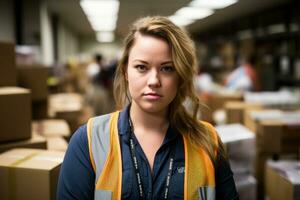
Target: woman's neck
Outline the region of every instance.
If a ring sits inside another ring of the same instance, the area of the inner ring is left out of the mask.
[[[153,113],[147,112],[143,110],[136,104],[132,103],[130,110],[130,115],[133,125],[134,129],[134,133],[138,141],[146,156],[150,166],[152,172],[153,170],[154,161],[156,153],[162,144],[168,128],[169,124],[166,111],[158,113]]]
[[[132,104],[130,110],[130,116],[135,130],[137,129],[142,130],[140,129],[148,130],[151,132],[155,132],[160,133],[164,135],[169,124],[166,111],[164,111],[156,113],[147,112],[143,110],[137,105],[133,103]]]

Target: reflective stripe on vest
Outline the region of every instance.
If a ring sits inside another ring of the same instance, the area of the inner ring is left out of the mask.
[[[105,199],[121,199],[122,170],[121,155],[119,140],[119,136],[117,126],[119,112],[116,112],[109,115],[106,115],[90,119],[88,123],[87,129],[89,149],[91,161],[96,174],[95,183],[95,195],[94,199]]]
[[[94,170],[95,170],[96,178],[95,180],[97,181],[103,169],[107,156],[110,144],[109,125],[110,116],[109,114],[101,116],[90,119],[88,123],[88,127],[91,127],[89,137],[91,142],[91,147],[93,155],[93,162],[96,163]]]
[[[95,199],[121,199],[122,175],[122,170],[121,153],[119,140],[118,127],[117,127],[119,112],[116,112],[109,115],[106,115],[90,119],[87,127],[89,150],[92,164],[96,173],[95,188]],[[201,148],[194,148],[185,134],[183,134],[184,149],[185,157],[184,197],[184,200],[197,199],[207,199],[211,200],[215,199],[215,179],[214,166],[207,153]],[[216,133],[211,125],[207,123],[203,123],[216,141],[217,143],[217,137]]]

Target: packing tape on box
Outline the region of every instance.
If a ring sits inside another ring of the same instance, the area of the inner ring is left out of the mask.
[[[63,159],[62,157],[52,156],[37,156],[33,158],[33,160],[46,161],[50,161],[58,163],[62,163]]]
[[[51,161],[57,163],[61,163],[63,160],[63,158],[58,156],[49,156],[37,155],[41,153],[42,152],[35,152],[26,156],[16,155],[12,155],[8,157],[13,158],[19,159],[18,160],[9,165],[8,175],[9,185],[9,199],[13,199],[12,200],[16,199],[17,188],[17,184],[16,167],[22,163],[31,159],[34,160],[47,161]]]
[[[10,167],[15,167],[28,160],[39,154],[41,152],[35,152],[33,153],[32,153],[26,156],[16,155],[9,156],[9,157],[14,158],[18,158],[18,160],[14,162],[11,164],[10,163]]]
[[[12,200],[16,199],[17,185],[16,169],[15,167],[28,160],[32,158],[38,154],[40,152],[35,152],[26,156],[16,155],[8,156],[12,158],[16,158],[19,159],[11,164],[10,163],[10,167],[8,170],[9,189],[9,194],[8,192],[9,198],[9,199],[13,199]]]

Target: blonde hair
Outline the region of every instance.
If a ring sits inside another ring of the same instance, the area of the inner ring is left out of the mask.
[[[197,94],[195,91],[193,82],[196,71],[197,64],[194,44],[186,32],[171,22],[168,18],[159,16],[140,18],[133,25],[128,35],[125,40],[125,48],[116,71],[114,82],[114,95],[118,109],[122,108],[131,101],[125,74],[127,69],[128,59],[130,51],[135,42],[136,34],[147,35],[162,39],[167,42],[170,48],[175,69],[179,76],[179,87],[176,96],[169,106],[169,118],[171,126],[176,129],[182,134],[188,134],[188,137],[193,144],[202,146],[214,162],[217,145],[212,136],[208,131],[204,124],[200,123],[196,116],[198,112],[201,104]],[[193,112],[192,114],[187,111],[183,104],[187,100],[189,100],[192,106]]]

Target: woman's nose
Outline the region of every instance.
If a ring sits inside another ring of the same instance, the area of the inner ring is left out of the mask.
[[[149,75],[148,80],[148,86],[151,87],[159,87],[161,86],[161,82],[159,76],[159,72],[156,70],[152,70]]]

